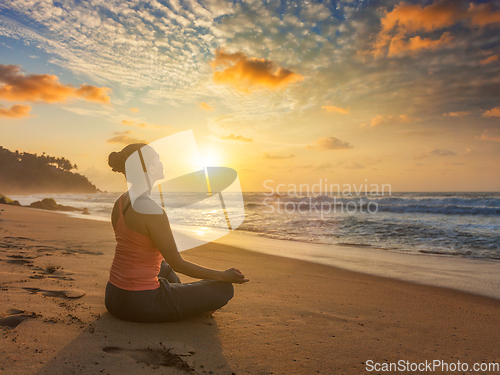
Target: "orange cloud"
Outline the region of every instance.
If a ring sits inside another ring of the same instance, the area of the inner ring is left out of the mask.
[[[215,58],[211,65],[214,70],[220,67],[224,69],[214,72],[213,78],[215,83],[231,85],[238,90],[245,93],[249,93],[256,87],[265,87],[271,89],[280,89],[290,84],[304,79],[302,75],[293,72],[285,68],[277,66],[273,61],[251,57],[247,57],[243,52],[237,52],[232,54],[223,52],[223,50],[217,49]]]
[[[72,97],[81,98],[88,101],[100,103],[110,103],[110,98],[107,94],[112,90],[103,86],[102,88],[84,84],[77,88],[71,85],[64,85],[60,83],[57,76],[44,74],[40,75],[33,74],[29,75],[21,74],[20,67],[13,65],[0,65],[0,99],[11,101],[24,101],[53,103],[60,102],[66,102],[67,99]]]
[[[470,6],[468,10],[468,14],[471,18],[471,25],[483,27],[492,24],[500,22],[500,11],[493,11],[493,3],[476,4],[470,3]]]
[[[125,131],[121,132],[114,132],[115,136],[111,138],[106,140],[106,143],[111,143],[113,144],[118,143],[122,144],[141,143],[147,143],[146,141],[133,137],[130,136],[130,134],[133,134],[133,131]]]
[[[319,138],[314,144],[306,146],[307,149],[316,148],[316,149],[325,151],[326,150],[336,150],[353,148],[353,147],[350,143],[346,142],[334,137],[322,137],[324,138]]]
[[[483,111],[482,117],[500,117],[500,106],[493,108],[484,112]]]
[[[122,120],[121,124],[127,126],[135,126],[141,128],[159,129],[162,127],[157,125],[151,124],[147,124],[143,122],[139,122],[132,120],[124,120],[126,119]]]
[[[388,55],[389,57],[394,56],[407,51],[413,53],[423,49],[428,49],[432,50],[437,48],[443,45],[449,44],[453,39],[450,33],[443,33],[441,37],[437,40],[432,40],[428,38],[422,38],[418,36],[411,38],[407,41],[401,38],[393,38],[390,43]]]
[[[279,160],[283,159],[294,158],[295,156],[295,155],[291,153],[288,155],[277,155],[266,153],[265,153],[263,157],[264,159],[273,160]]]
[[[30,117],[30,115],[31,107],[27,105],[14,105],[9,108],[5,108],[1,106],[0,107],[0,117],[16,118],[29,117]]]
[[[334,106],[330,106],[326,105],[328,106],[322,106],[321,108],[326,110],[326,112],[331,113],[337,112],[338,113],[345,114],[349,114],[350,112],[350,107],[349,107],[346,109],[339,107]]]
[[[122,123],[120,124],[127,126],[136,126],[141,128],[145,128],[147,125],[144,123],[139,123],[133,120],[122,120]]]
[[[383,124],[394,123],[410,123],[422,121],[422,119],[409,117],[408,115],[390,116],[384,116],[378,115],[372,119],[371,124],[370,126],[373,127],[378,126]]]
[[[395,6],[391,12],[387,12],[381,20],[382,29],[379,33],[375,42],[371,54],[376,57],[383,54],[386,46],[395,46],[392,53],[394,54],[399,50],[398,45],[405,43],[404,39],[407,34],[414,33],[421,30],[428,32],[453,25],[461,18],[461,11],[458,4],[448,3],[441,1],[437,1],[425,7],[418,5],[408,5],[403,2]],[[420,40],[415,40],[413,45],[425,48]],[[433,45],[429,39],[428,46]]]
[[[407,39],[409,35],[419,32],[430,32],[449,27],[463,20],[468,21],[470,26],[482,27],[500,22],[500,12],[494,12],[492,3],[475,5],[471,3],[468,9],[463,8],[461,3],[457,1],[439,0],[426,6],[418,5],[410,5],[402,2],[395,6],[391,12],[386,12],[381,21],[382,28],[372,46],[371,54],[376,57],[383,55],[388,47],[388,56],[392,56],[406,51],[415,52],[426,49],[434,49],[452,42],[452,37],[450,33],[444,33],[437,41],[415,35],[411,38]]]
[[[443,114],[444,116],[455,117],[463,117],[471,114],[471,112],[448,112]]]
[[[229,136],[221,136],[221,139],[228,140],[240,141],[245,142],[253,142],[253,140],[252,138],[248,138],[240,135],[235,136],[234,134],[230,134]]]
[[[497,61],[498,61],[500,56],[498,55],[493,55],[481,60],[480,59],[480,64],[483,66],[492,62]]]
[[[133,113],[138,113],[141,111],[137,108],[131,107],[133,108],[129,108],[129,110]]]
[[[204,110],[209,111],[213,111],[214,109],[213,107],[208,104],[204,102],[202,102],[198,104],[198,107]]]

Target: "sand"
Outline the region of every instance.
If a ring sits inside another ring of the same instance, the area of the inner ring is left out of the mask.
[[[238,268],[251,280],[247,284],[235,286],[235,297],[212,317],[198,317],[175,323],[143,324],[120,321],[109,314],[104,307],[104,292],[115,244],[111,223],[73,218],[60,213],[4,205],[0,217],[0,270],[2,350],[0,369],[5,374],[321,374],[364,374],[368,359],[379,363],[403,360],[412,363],[437,360],[453,363],[498,362],[498,338],[500,334],[500,300],[452,289],[413,283],[300,260],[245,250],[235,245],[262,251],[266,247],[280,247],[275,242],[236,235],[181,253],[187,260],[216,269]],[[491,279],[485,290],[495,290],[495,279],[467,268],[465,273],[476,272],[473,277]],[[398,277],[397,263],[393,263],[388,276]],[[290,242],[285,242],[281,250],[283,256]],[[481,281],[477,281],[476,289],[481,293]],[[346,263],[364,263],[353,258]],[[183,281],[192,280],[181,275]]]

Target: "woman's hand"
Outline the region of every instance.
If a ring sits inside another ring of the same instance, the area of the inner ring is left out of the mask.
[[[241,284],[249,281],[247,278],[246,280],[244,276],[238,269],[232,268],[225,271],[221,271],[221,281],[223,281],[233,283]]]

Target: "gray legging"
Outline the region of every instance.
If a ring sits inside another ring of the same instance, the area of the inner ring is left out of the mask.
[[[203,280],[195,282],[182,284],[179,278],[166,262],[163,262],[158,277],[160,284],[159,288],[153,290],[135,291],[130,291],[119,288],[108,282],[106,287],[105,298],[105,306],[111,314],[123,320],[137,322],[168,322],[178,320],[204,312],[215,310],[227,304],[229,300],[233,297],[234,291],[232,284],[226,282],[211,280]]]

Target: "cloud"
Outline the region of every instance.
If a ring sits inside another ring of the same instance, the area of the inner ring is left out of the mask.
[[[454,152],[449,150],[443,149],[433,149],[426,152],[429,153],[427,154],[434,156],[455,156],[458,155]]]
[[[500,56],[498,55],[493,55],[481,60],[480,59],[480,63],[483,67],[485,65],[499,60]]]
[[[121,124],[127,126],[136,126],[141,128],[145,128],[147,125],[144,123],[140,123],[136,121],[132,120],[124,120],[126,119],[122,120]]]
[[[67,107],[65,106],[61,108],[67,111],[80,115],[91,116],[108,116],[112,113],[111,112],[106,110],[100,110],[90,109],[75,107]]]
[[[125,120],[122,120],[121,124],[127,126],[133,126],[141,128],[158,129],[162,128],[161,127],[161,126],[153,124],[147,124],[143,122],[139,122],[134,120],[129,120],[123,119]]]
[[[386,116],[378,115],[372,119],[370,127],[375,127],[383,124],[398,123],[412,123],[422,121],[422,119],[416,117],[412,118],[407,115],[391,116]]]
[[[437,1],[427,6],[423,7],[420,5],[409,5],[403,2],[395,6],[391,12],[386,11],[385,15],[381,20],[381,24],[382,28],[377,37],[372,49],[371,54],[376,57],[384,54],[388,45],[388,56],[392,56],[412,47],[412,42],[414,48],[422,49],[427,47],[434,48],[438,46],[430,40],[414,39],[414,41],[405,41],[406,35],[420,31],[430,32],[442,28],[451,26],[459,20],[461,16],[461,8],[456,4]],[[438,44],[443,44],[450,40],[442,40],[442,35],[438,40]]]
[[[198,104],[198,107],[204,110],[209,111],[214,111],[214,107],[213,107],[210,105],[204,102],[202,102]]]
[[[29,117],[31,116],[29,112],[31,111],[31,107],[27,105],[21,105],[17,104],[15,105],[14,105],[9,108],[4,108],[4,107],[0,105],[0,117],[16,118]]]
[[[484,112],[483,111],[482,117],[500,117],[500,106],[493,108]]]
[[[413,130],[404,132],[400,134],[402,138],[403,137],[428,137],[437,135],[442,134],[442,131],[441,131],[434,129],[416,129],[418,130]]]
[[[304,7],[302,11],[302,16],[303,14],[304,18],[309,19],[313,21],[320,20],[324,20],[330,17],[331,13],[329,9],[323,4],[319,3],[310,3],[306,2]]]
[[[494,12],[492,3],[474,5],[472,2],[467,10],[460,1],[438,0],[426,6],[418,5],[412,5],[401,2],[390,12],[386,12],[381,21],[382,28],[372,46],[371,54],[376,57],[385,54],[386,50],[389,57],[399,54],[406,51],[414,52],[424,49],[435,49],[452,42],[452,34],[446,31],[437,39],[423,38],[419,36],[407,37],[418,32],[431,32],[450,27],[461,21],[466,21],[469,27],[483,27],[500,22],[500,12]]]
[[[402,39],[392,39],[388,55],[389,57],[397,55],[406,52],[414,53],[419,51],[425,49],[433,50],[446,44],[450,44],[453,38],[450,33],[444,33],[439,39],[435,40],[428,38],[422,38],[418,36],[413,37],[406,41]]]
[[[117,143],[122,144],[143,143],[148,143],[144,140],[129,136],[135,132],[131,131],[124,131],[122,132],[114,132],[115,136],[106,140],[106,143],[110,143],[113,144]]]
[[[293,158],[295,157],[295,155],[291,153],[288,155],[277,155],[273,154],[265,153],[263,157],[264,159],[271,160],[279,160]]]
[[[129,110],[133,113],[138,113],[141,111],[137,108],[131,107],[133,108],[129,108]]]
[[[453,112],[443,113],[444,116],[455,117],[462,117],[470,115],[472,113],[469,111],[465,111],[463,112]]]
[[[432,150],[428,150],[415,156],[414,155],[414,159],[419,160],[427,158],[433,156],[437,156],[441,157],[448,156],[454,156],[458,155],[454,152],[449,150],[443,149],[430,149]]]
[[[324,162],[314,167],[314,170],[325,171],[323,170],[328,170],[334,168],[334,165],[329,162]]]
[[[239,135],[230,134],[229,136],[221,136],[221,139],[228,140],[238,141],[247,142],[253,142],[253,138],[249,138]]]
[[[467,16],[471,18],[470,21],[472,25],[482,27],[500,22],[500,11],[493,11],[493,2],[486,3],[480,4],[475,4],[471,2],[469,7]]]
[[[476,137],[476,139],[484,141],[491,141],[500,142],[500,130],[496,129],[485,129],[483,133],[480,137]]]
[[[247,57],[243,52],[227,53],[220,49],[217,49],[215,58],[211,65],[214,70],[213,79],[216,84],[226,84],[232,86],[241,92],[248,93],[252,92],[255,87],[263,87],[271,89],[280,89],[292,83],[304,80],[302,75],[293,72],[283,67],[279,67],[273,61],[252,57]],[[215,70],[221,66],[224,70]]]
[[[333,137],[322,137],[324,138],[319,138],[316,142],[310,145],[306,146],[307,149],[310,149],[315,148],[319,150],[332,150],[349,149],[354,147],[348,142],[342,141],[340,139]]]
[[[337,112],[338,113],[345,114],[349,114],[350,112],[350,107],[349,107],[346,109],[339,107],[334,106],[330,106],[326,105],[328,106],[322,106],[321,108],[326,110],[326,112],[331,113]]]
[[[365,167],[365,166],[361,164],[356,162],[353,162],[344,166],[345,169],[364,169]]]
[[[54,103],[59,102],[65,102],[70,97],[81,98],[88,101],[100,103],[110,103],[110,98],[107,93],[112,90],[105,87],[97,87],[84,84],[77,88],[71,85],[64,85],[60,83],[57,76],[44,74],[40,75],[35,74],[27,75],[21,74],[21,69],[15,65],[0,65],[0,99],[11,101],[24,101]]]

